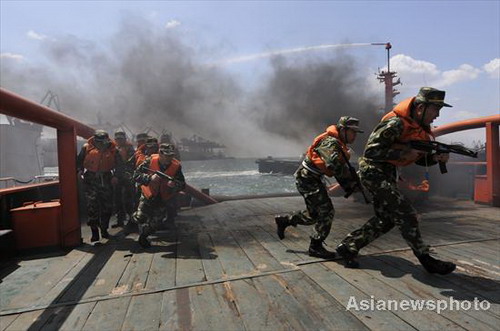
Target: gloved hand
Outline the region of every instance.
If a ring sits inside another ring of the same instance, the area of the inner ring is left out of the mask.
[[[161,177],[156,174],[153,174],[151,177],[151,182],[155,182],[154,183],[160,182],[161,178]]]
[[[444,153],[440,154],[434,154],[433,157],[434,161],[439,162],[444,162],[444,163],[448,162],[449,158],[449,153]]]

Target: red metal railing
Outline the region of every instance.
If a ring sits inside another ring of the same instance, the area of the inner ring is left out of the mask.
[[[63,114],[44,106],[24,98],[0,87],[0,113],[28,121],[51,127],[57,130],[58,165],[59,169],[59,183],[61,198],[61,214],[62,218],[61,229],[62,238],[60,243],[64,247],[73,247],[81,244],[81,232],[80,223],[78,215],[78,202],[76,164],[76,135],[80,136],[84,138],[88,138],[93,134],[94,129]]]
[[[486,128],[486,176],[476,176],[475,181],[474,198],[475,202],[489,204],[495,206],[500,206],[500,158],[499,133],[500,115],[491,115],[493,116],[482,117],[474,119],[456,122],[440,126],[433,130],[436,136],[466,130],[484,127]]]

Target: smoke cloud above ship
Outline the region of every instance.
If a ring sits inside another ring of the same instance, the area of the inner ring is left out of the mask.
[[[123,123],[136,132],[150,126],[158,132],[169,131],[178,139],[196,134],[228,146],[227,154],[236,156],[299,155],[314,136],[346,114],[360,118],[369,132],[377,117],[376,110],[381,101],[369,94],[353,58],[345,54],[338,56],[334,62],[311,58],[289,59],[279,55],[271,57],[271,70],[253,90],[246,89],[244,83],[223,66],[206,65],[219,52],[188,35],[180,33],[174,29],[161,29],[144,19],[127,16],[116,34],[110,37],[104,44],[71,36],[61,36],[40,40],[41,51],[45,56],[44,63],[34,63],[27,61],[3,62],[1,68],[1,86],[35,101],[40,100],[49,89],[58,95],[63,112],[89,124],[96,123],[98,113],[103,121],[115,124]]]

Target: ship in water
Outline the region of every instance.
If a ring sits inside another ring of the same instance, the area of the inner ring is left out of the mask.
[[[260,158],[255,161],[258,165],[258,169],[259,173],[279,174],[284,175],[293,175],[298,168],[302,159],[302,158],[298,159],[288,158],[275,158],[271,156],[267,156],[266,158]]]
[[[189,138],[182,138],[176,145],[179,151],[181,160],[185,161],[190,160],[201,160],[216,159],[220,159],[231,158],[227,156],[226,157],[225,152],[226,146],[218,143],[214,141],[209,140],[197,135],[194,135]]]

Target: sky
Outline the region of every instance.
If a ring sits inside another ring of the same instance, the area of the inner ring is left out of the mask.
[[[387,67],[387,53],[384,46],[370,44],[391,42],[390,65],[401,81],[395,103],[416,94],[421,86],[432,86],[446,91],[446,101],[454,106],[443,111],[434,124],[439,125],[472,118],[498,114],[500,109],[500,1],[176,1],[0,1],[0,86],[39,102],[49,89],[58,96],[62,111],[86,123],[94,123],[98,115],[112,123],[124,123],[135,132],[151,126],[156,132],[169,131],[178,139],[196,134],[226,144],[228,154],[237,156],[296,155],[302,153],[315,136],[343,115],[358,116],[370,132],[382,114],[384,91],[375,74]],[[468,144],[484,139],[484,130],[473,130],[443,137],[442,141],[461,141]],[[360,137],[356,148],[361,148],[367,137]]]

